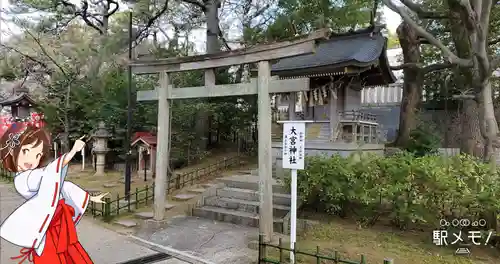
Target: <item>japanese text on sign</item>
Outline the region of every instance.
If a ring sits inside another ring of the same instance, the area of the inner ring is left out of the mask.
[[[305,143],[305,123],[301,122],[288,122],[284,123],[283,130],[283,147],[282,152],[283,164],[283,168],[296,169],[304,169]]]

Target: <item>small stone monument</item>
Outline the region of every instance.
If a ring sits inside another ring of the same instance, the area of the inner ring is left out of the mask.
[[[99,122],[98,128],[94,133],[92,136],[94,140],[94,151],[96,158],[96,171],[95,175],[104,175],[105,163],[105,157],[108,150],[107,146],[108,140],[111,136],[111,135],[107,130],[105,126],[105,123],[101,121],[102,122]]]

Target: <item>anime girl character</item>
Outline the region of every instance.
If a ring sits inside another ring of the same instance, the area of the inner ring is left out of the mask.
[[[0,139],[0,153],[2,160],[3,168],[15,173],[14,184],[17,191],[26,201],[11,214],[2,224],[0,228],[0,236],[13,244],[23,247],[20,251],[20,255],[10,258],[21,263],[26,261],[38,264],[88,264],[93,263],[90,257],[79,242],[75,228],[81,219],[90,201],[102,203],[102,199],[106,194],[91,196],[85,191],[71,182],[65,181],[69,162],[85,145],[83,137],[76,141],[70,151],[44,166],[45,159],[49,158],[50,142],[49,134],[40,126],[39,121],[21,123],[14,122],[6,126],[7,130]]]

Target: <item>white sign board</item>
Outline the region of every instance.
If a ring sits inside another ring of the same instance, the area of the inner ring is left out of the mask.
[[[282,158],[283,163],[281,167],[296,170],[304,170],[305,142],[305,122],[284,122],[283,125],[283,135]]]

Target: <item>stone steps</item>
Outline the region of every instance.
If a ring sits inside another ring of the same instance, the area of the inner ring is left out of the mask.
[[[259,195],[258,191],[253,190],[236,188],[225,187],[217,190],[217,196],[221,197],[237,199],[241,200],[254,201],[259,201]],[[291,198],[289,194],[273,193],[273,204],[286,206],[290,206],[291,202]]]
[[[321,123],[321,126],[320,131],[318,137],[318,139],[329,139],[330,137],[330,124],[328,123]]]
[[[154,214],[154,212],[152,211],[148,211],[144,212],[139,212],[135,213],[135,218],[141,219],[146,220],[144,219],[149,219],[153,218]],[[175,205],[170,203],[166,203],[165,208],[167,211],[175,207]]]
[[[259,187],[258,176],[238,175],[240,176],[234,176],[225,178],[221,178],[217,179],[219,182],[223,183],[228,187],[234,188],[254,190],[257,191]],[[274,182],[272,186],[273,190],[273,193],[287,194],[288,192],[287,188],[276,182]]]
[[[247,212],[228,209],[219,207],[209,206],[202,206],[204,207],[193,208],[193,214],[194,216],[206,218],[219,221],[227,222],[239,225],[244,225],[254,227],[259,227],[259,215],[255,213],[251,213]],[[283,220],[275,218],[273,222],[275,232],[282,232],[283,226]]]
[[[259,187],[259,177],[255,175],[257,171],[242,171],[237,175],[217,179],[218,182],[224,184],[224,187],[220,187],[214,192],[210,193],[210,196],[205,196],[203,200],[203,204],[193,209],[193,215],[214,220],[227,222],[254,227],[258,227],[259,223],[259,219],[260,195],[258,191]],[[286,189],[278,182],[272,178],[274,229],[277,232],[283,232],[283,219],[290,209],[291,198]]]
[[[193,188],[195,189],[190,189],[189,188],[188,193],[196,194],[200,194],[204,192],[206,190],[203,188]]]
[[[198,195],[196,194],[192,194],[180,193],[182,194],[178,194],[172,197],[173,200],[178,201],[187,201],[192,199]]]
[[[207,206],[219,207],[234,210],[257,214],[259,213],[259,201],[252,201],[232,198],[213,196],[205,198],[204,203]],[[289,206],[278,205],[274,204],[273,207],[273,215],[278,218],[284,217],[290,210]]]

